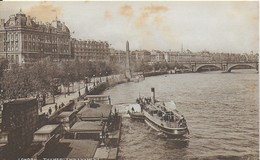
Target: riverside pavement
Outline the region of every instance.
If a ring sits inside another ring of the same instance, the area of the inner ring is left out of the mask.
[[[48,104],[44,106],[42,106],[38,113],[39,113],[39,115],[46,113],[45,114],[50,116],[60,109],[62,109],[58,107],[62,105],[60,104],[64,103],[64,106],[70,102],[68,101],[75,99],[79,97],[79,92],[78,92],[79,90],[82,96],[85,92],[85,84],[81,82],[79,83],[81,84],[75,83],[75,87],[80,86],[74,93],[70,93],[69,95],[64,93],[56,96],[55,97],[55,103],[52,104]],[[89,91],[93,89],[94,87],[94,83],[97,84],[101,84],[104,82],[110,82],[115,83],[121,81],[123,78],[124,80],[124,75],[120,74],[118,75],[113,75],[102,77],[97,77],[90,79],[90,82],[86,84],[88,87],[88,89]],[[57,106],[57,110],[55,110],[55,104],[56,102]],[[51,107],[51,114],[49,114],[49,110]],[[63,90],[65,90],[64,87]]]
[[[68,101],[75,99],[79,97],[79,91],[82,96],[85,92],[85,88],[84,84],[82,85],[80,85],[80,89],[78,90],[78,89],[73,93],[68,94],[66,93],[55,96],[55,103],[49,104],[46,105],[42,107],[39,111],[39,115],[45,113],[45,114],[50,116],[54,114],[57,111],[62,108],[58,107],[63,105],[62,104],[63,102],[64,106],[68,103],[70,102]],[[94,87],[93,83],[88,83],[87,86],[88,86],[88,90],[90,90]],[[51,107],[51,114],[49,114],[49,110]],[[55,108],[55,104],[57,104],[57,110]]]

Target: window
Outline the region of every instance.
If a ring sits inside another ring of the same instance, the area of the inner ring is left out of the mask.
[[[19,57],[20,56],[16,55],[16,63],[20,62],[19,61]]]
[[[15,62],[14,61],[14,55],[11,55],[11,63]]]

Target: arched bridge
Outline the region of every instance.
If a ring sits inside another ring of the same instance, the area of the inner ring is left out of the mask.
[[[258,62],[211,62],[207,63],[199,62],[191,62],[187,63],[180,63],[184,66],[192,71],[192,72],[196,72],[203,68],[208,67],[214,67],[219,69],[225,72],[231,72],[231,70],[236,68],[239,67],[243,68],[244,67],[248,67],[256,69],[258,72]]]

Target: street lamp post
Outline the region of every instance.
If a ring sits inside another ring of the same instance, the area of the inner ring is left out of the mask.
[[[94,81],[94,87],[95,85],[95,75],[93,75]]]
[[[78,91],[80,91],[80,85],[81,79],[80,81],[81,73],[79,73],[79,77],[78,81],[79,79],[78,86]]]
[[[106,72],[106,82],[108,82],[108,72]]]
[[[87,96],[88,92],[88,86],[89,78],[87,77],[85,77],[85,85],[86,83],[85,88],[85,93]]]
[[[69,89],[70,87],[70,73],[68,73],[68,95],[70,95]]]
[[[55,103],[55,83],[54,79],[52,79],[51,84],[51,88],[53,99],[53,103]]]

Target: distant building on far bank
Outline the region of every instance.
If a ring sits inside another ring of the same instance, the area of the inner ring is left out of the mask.
[[[59,61],[65,59],[69,59],[71,56],[70,36],[70,32],[68,28],[64,23],[60,22],[57,18],[50,23],[44,24],[40,22],[36,22],[35,18],[27,16],[20,10],[20,12],[14,15],[11,15],[9,19],[5,23],[5,19],[1,19],[0,24],[0,56],[9,60],[9,64],[29,64],[37,61],[41,59],[49,56],[53,61]]]
[[[110,61],[113,63],[125,63],[126,59],[126,51],[121,50],[117,50],[113,48],[110,48]]]
[[[2,116],[2,123],[0,135],[1,135],[0,142],[0,159],[6,158],[7,159],[17,159],[23,152],[32,142],[33,138],[33,134],[35,131],[37,127],[38,117],[38,104],[36,99],[34,98],[29,98],[25,99],[20,99],[5,103],[4,103],[3,107]]]
[[[145,50],[134,50],[136,51],[132,51],[130,56],[130,60],[133,62],[150,62],[151,60],[151,53],[149,51]]]

